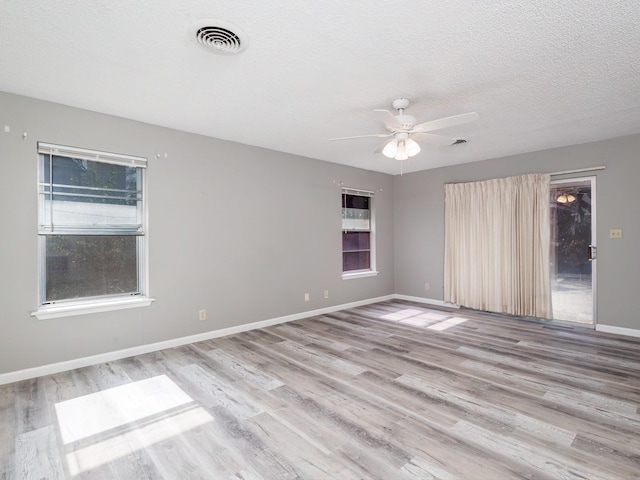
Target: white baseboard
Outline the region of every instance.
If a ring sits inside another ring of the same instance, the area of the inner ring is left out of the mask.
[[[6,384],[75,369],[161,350],[221,337],[310,317],[365,305],[395,299],[395,294],[374,298],[299,313],[206,332],[199,334],[129,348],[81,358],[0,374],[0,385]]]
[[[459,305],[454,304],[438,300],[420,297],[409,296],[405,295],[395,294],[393,297],[396,299],[421,303],[439,306],[444,307],[459,309]]]
[[[597,324],[595,328],[597,332],[598,331],[608,333],[613,333],[613,334],[629,336],[634,337],[640,337],[640,330],[636,329],[626,328],[607,325]]]

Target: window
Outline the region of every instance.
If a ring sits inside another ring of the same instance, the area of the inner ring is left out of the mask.
[[[342,193],[342,247],[343,277],[375,274],[374,235],[373,226],[374,222],[372,205],[373,201],[373,192],[343,188]]]
[[[115,302],[142,297],[146,294],[144,188],[144,172],[147,161],[143,158],[47,144],[39,142],[39,181],[38,222],[40,270],[40,307],[65,306],[110,301]]]

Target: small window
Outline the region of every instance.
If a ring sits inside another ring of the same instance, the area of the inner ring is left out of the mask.
[[[144,172],[147,159],[67,147],[39,143],[39,182],[38,221],[40,270],[40,306],[83,301],[112,299],[144,295],[146,286],[145,269],[143,264],[145,244],[144,191]]]
[[[372,212],[373,192],[356,190],[344,188],[342,192],[342,248],[343,274],[355,274],[375,271],[374,242],[373,216]]]

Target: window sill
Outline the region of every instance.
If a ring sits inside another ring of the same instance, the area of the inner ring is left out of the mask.
[[[79,302],[71,304],[55,305],[50,305],[41,307],[36,311],[30,314],[34,316],[40,320],[46,320],[56,318],[96,313],[149,306],[155,299],[147,297],[138,297],[125,299],[111,300]]]
[[[372,270],[368,270],[364,271],[357,271],[345,273],[342,274],[342,279],[345,280],[353,279],[357,278],[361,278],[377,276],[379,272]]]

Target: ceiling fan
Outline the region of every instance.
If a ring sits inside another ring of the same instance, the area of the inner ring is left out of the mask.
[[[332,138],[328,140],[341,140],[371,137],[387,138],[393,137],[382,146],[382,152],[386,157],[398,160],[405,160],[418,154],[421,149],[418,141],[440,146],[447,146],[466,142],[462,139],[452,138],[429,132],[477,121],[479,117],[478,113],[472,112],[443,118],[423,123],[417,124],[415,117],[405,114],[404,110],[409,106],[409,100],[405,98],[397,98],[391,104],[398,112],[397,116],[385,109],[377,109],[373,112],[380,112],[388,114],[385,123],[388,133],[373,134]]]

